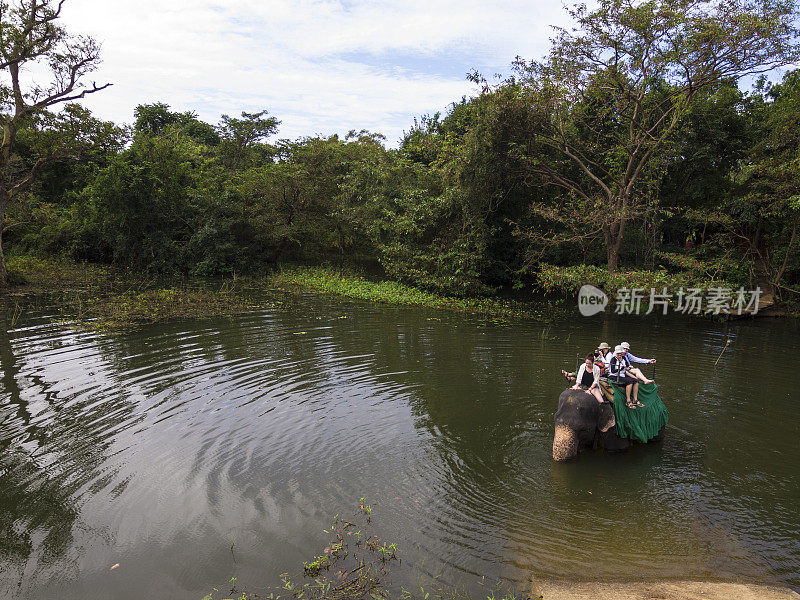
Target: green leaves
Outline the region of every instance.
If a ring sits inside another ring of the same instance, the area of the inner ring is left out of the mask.
[[[575,22],[574,30],[558,29],[549,55],[542,61],[527,62],[519,58],[515,64],[517,78],[495,89],[521,87],[536,118],[531,122],[530,137],[534,144],[524,167],[541,183],[562,190],[559,200],[580,196],[588,207],[598,198],[603,198],[602,210],[590,211],[558,210],[550,214],[563,236],[544,236],[534,227],[520,227],[520,234],[543,246],[581,240],[600,233],[607,250],[609,271],[615,270],[628,223],[654,212],[654,194],[674,153],[694,101],[727,79],[734,80],[790,63],[797,58],[795,18],[798,12],[793,2],[768,0],[655,0],[633,3],[616,0],[602,0],[592,10],[579,3],[570,12]]]
[[[193,139],[196,143],[208,146],[217,146],[220,141],[220,137],[213,126],[198,119],[197,114],[191,111],[180,113],[170,111],[169,104],[159,103],[137,105],[134,111],[135,122],[133,127],[135,132],[140,134],[159,135],[165,132],[171,126],[175,132]]]

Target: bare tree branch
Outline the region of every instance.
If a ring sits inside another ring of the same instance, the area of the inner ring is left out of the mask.
[[[0,112],[3,133],[0,148],[0,287],[5,285],[7,276],[2,246],[3,223],[8,205],[22,196],[36,180],[45,166],[56,160],[78,157],[74,153],[57,151],[38,158],[22,175],[17,165],[20,161],[13,156],[12,150],[17,133],[24,122],[56,105],[78,100],[109,87],[110,83],[99,85],[93,82],[89,88],[81,83],[83,77],[96,69],[100,59],[100,46],[90,37],[69,35],[57,22],[61,16],[66,0],[0,0],[0,71],[4,71],[10,81],[11,106],[9,112]],[[45,89],[34,86],[24,89],[21,78],[22,68],[46,65],[51,71],[51,84]]]

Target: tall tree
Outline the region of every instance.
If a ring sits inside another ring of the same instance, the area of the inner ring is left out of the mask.
[[[250,113],[243,111],[240,118],[229,117],[228,115],[222,115],[220,123],[217,128],[222,139],[221,150],[223,161],[227,166],[238,168],[246,166],[252,153],[253,147],[278,131],[278,126],[281,122],[274,117],[267,117],[268,111],[264,110],[257,113]]]
[[[526,155],[529,171],[545,183],[565,189],[564,204],[541,212],[542,217],[568,224],[580,220],[605,240],[608,270],[616,271],[626,227],[632,219],[646,212],[652,185],[663,168],[662,155],[697,95],[727,79],[735,80],[791,63],[797,56],[794,0],[600,0],[597,8],[590,10],[582,3],[569,10],[576,24],[571,30],[558,28],[549,56],[540,61],[517,60],[515,67],[526,100],[540,110],[528,146],[517,151]]]
[[[2,234],[6,227],[5,218],[7,206],[23,197],[45,166],[53,161],[75,156],[70,148],[54,147],[31,164],[27,164],[14,154],[15,140],[21,127],[36,115],[56,105],[77,100],[104,89],[110,85],[84,84],[84,77],[96,69],[100,58],[100,45],[91,37],[70,35],[58,23],[65,0],[0,0],[0,123],[3,133],[0,149],[0,286],[7,285],[7,273],[2,245]],[[50,70],[49,83],[44,85],[33,83],[26,75],[26,70]]]
[[[158,103],[138,105],[134,110],[135,121],[133,128],[136,134],[144,133],[151,135],[160,135],[168,126],[176,126],[176,130],[192,138],[199,143],[209,146],[217,146],[220,142],[220,138],[214,126],[199,120],[198,115],[192,111],[188,111],[181,113],[171,111],[169,104],[159,102]]]
[[[733,242],[744,255],[752,261],[755,281],[774,295],[779,296],[783,278],[793,265],[796,273],[796,257],[800,225],[800,69],[786,74],[780,84],[768,85],[762,81],[757,90],[766,96],[760,108],[762,124],[758,141],[753,145],[751,155],[739,175],[740,189],[728,202],[719,207],[718,221],[723,225],[723,239],[729,243]]]

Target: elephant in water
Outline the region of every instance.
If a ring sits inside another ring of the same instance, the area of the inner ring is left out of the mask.
[[[603,448],[613,451],[627,450],[632,444],[631,440],[619,436],[616,432],[614,411],[609,402],[601,404],[591,395],[581,390],[570,389],[563,390],[559,398],[557,411],[555,415],[555,432],[553,444],[553,458],[559,462],[576,457],[582,449],[593,447]],[[663,427],[658,436],[650,441],[660,441],[663,437]]]

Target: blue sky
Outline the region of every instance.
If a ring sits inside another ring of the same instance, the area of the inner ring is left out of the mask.
[[[163,101],[178,110],[193,110],[210,123],[217,123],[221,114],[267,110],[282,121],[278,137],[295,138],[304,135],[341,133],[362,128],[385,134],[391,147],[418,115],[445,110],[449,103],[476,92],[464,75],[476,68],[486,75],[509,73],[509,64],[517,54],[529,58],[542,56],[549,46],[550,25],[568,23],[560,3],[513,1],[497,3],[466,0],[349,1],[171,0],[68,0],[64,8],[64,21],[70,32],[90,34],[103,43],[103,65],[91,78],[114,86],[84,101],[99,117],[129,123],[136,104]]]

